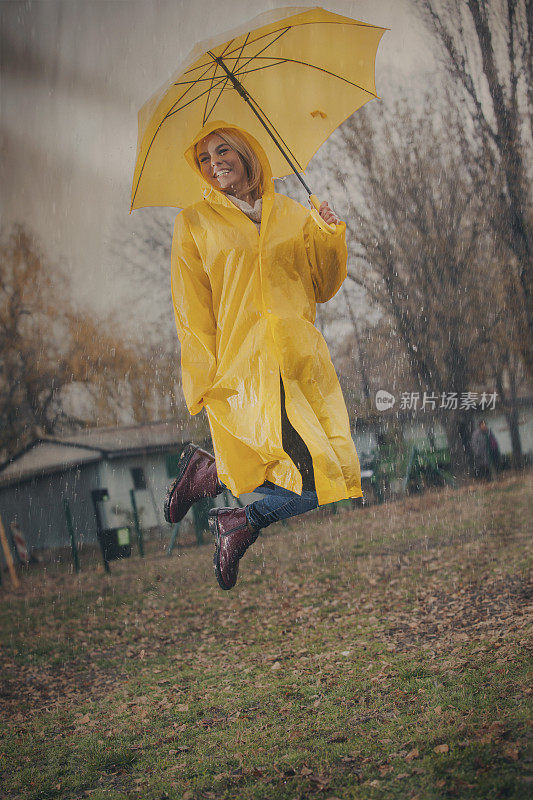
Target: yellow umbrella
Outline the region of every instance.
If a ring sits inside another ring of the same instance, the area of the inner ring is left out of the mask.
[[[267,154],[275,177],[296,173],[311,196],[311,191],[300,175],[320,146],[341,123],[376,94],[374,73],[377,47],[385,29],[320,9],[285,8],[260,15],[242,28],[197,45],[173,78],[152,96],[140,110],[138,145],[132,192],[131,209],[150,206],[184,206],[201,199],[204,185],[185,160],[184,153],[198,131],[211,119],[223,119],[241,126],[258,140]]]

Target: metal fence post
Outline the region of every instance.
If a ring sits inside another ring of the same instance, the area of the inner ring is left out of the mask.
[[[137,506],[135,496],[135,490],[130,488],[130,497],[133,513],[134,522],[136,531],[139,551],[140,556],[144,558],[144,547],[143,536],[139,521]]]
[[[11,551],[6,538],[5,531],[1,518],[0,519],[0,539],[4,553],[4,555],[8,569],[13,587],[18,588],[20,584],[18,577],[16,573],[11,553]],[[0,570],[1,568],[1,561],[0,563]]]
[[[403,494],[407,492],[410,475],[412,470],[415,458],[417,454],[417,450],[416,446],[412,446],[410,453],[409,452],[408,462],[405,475],[402,482],[402,488]]]
[[[80,572],[80,566],[77,546],[75,537],[75,533],[72,521],[72,516],[68,499],[64,498],[63,500],[63,504],[67,527],[71,542],[72,556],[76,573]]]
[[[180,523],[175,523],[173,527],[169,544],[167,550],[167,556],[171,556],[174,548],[177,541],[178,536],[180,527]]]

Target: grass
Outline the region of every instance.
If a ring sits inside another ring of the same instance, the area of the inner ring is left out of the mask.
[[[348,511],[326,518],[309,514],[289,527],[268,528],[242,561],[239,583],[229,594],[218,590],[212,571],[212,545],[182,548],[166,559],[163,543],[149,543],[147,558],[113,563],[111,576],[85,561],[77,577],[65,563],[24,573],[20,591],[12,591],[4,575],[0,621],[2,636],[0,780],[4,800],[57,800],[90,797],[94,800],[241,799],[432,800],[438,798],[525,798],[531,791],[533,777],[528,753],[531,679],[527,645],[531,643],[529,567],[531,556],[531,473],[508,476],[499,483],[433,491],[383,506]]]

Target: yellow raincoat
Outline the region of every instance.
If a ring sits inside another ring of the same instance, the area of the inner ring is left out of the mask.
[[[207,184],[205,199],[183,210],[176,219],[172,248],[172,295],[181,350],[183,389],[188,409],[193,416],[205,406],[209,420],[219,478],[236,496],[254,490],[266,480],[299,494],[303,488],[301,474],[282,446],[280,386],[280,373],[283,381],[287,416],[311,453],[319,505],[362,495],[359,462],[351,436],[347,412],[338,380],[324,339],[314,325],[317,304],[333,298],[346,276],[345,223],[340,223],[332,234],[319,216],[293,200],[275,193],[269,163],[259,143],[239,127],[218,121],[204,126],[185,155],[192,168],[199,172],[194,155],[195,144],[218,128],[234,128],[246,139],[261,161],[265,179],[260,234],[253,222],[220,191]]]

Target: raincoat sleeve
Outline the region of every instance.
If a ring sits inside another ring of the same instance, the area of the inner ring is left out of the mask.
[[[329,300],[336,294],[347,275],[347,250],[345,238],[346,225],[343,221],[337,224],[334,232],[329,231],[316,211],[312,211],[309,215],[304,227],[304,233],[307,255],[311,270],[311,275],[315,293],[316,302],[323,303]]]
[[[189,412],[194,415],[200,411],[204,404],[204,395],[213,383],[216,371],[216,321],[214,316],[210,281],[204,267],[188,221],[183,212],[176,219],[172,244],[171,265],[171,278],[172,296],[178,335],[181,345],[182,387]]]

